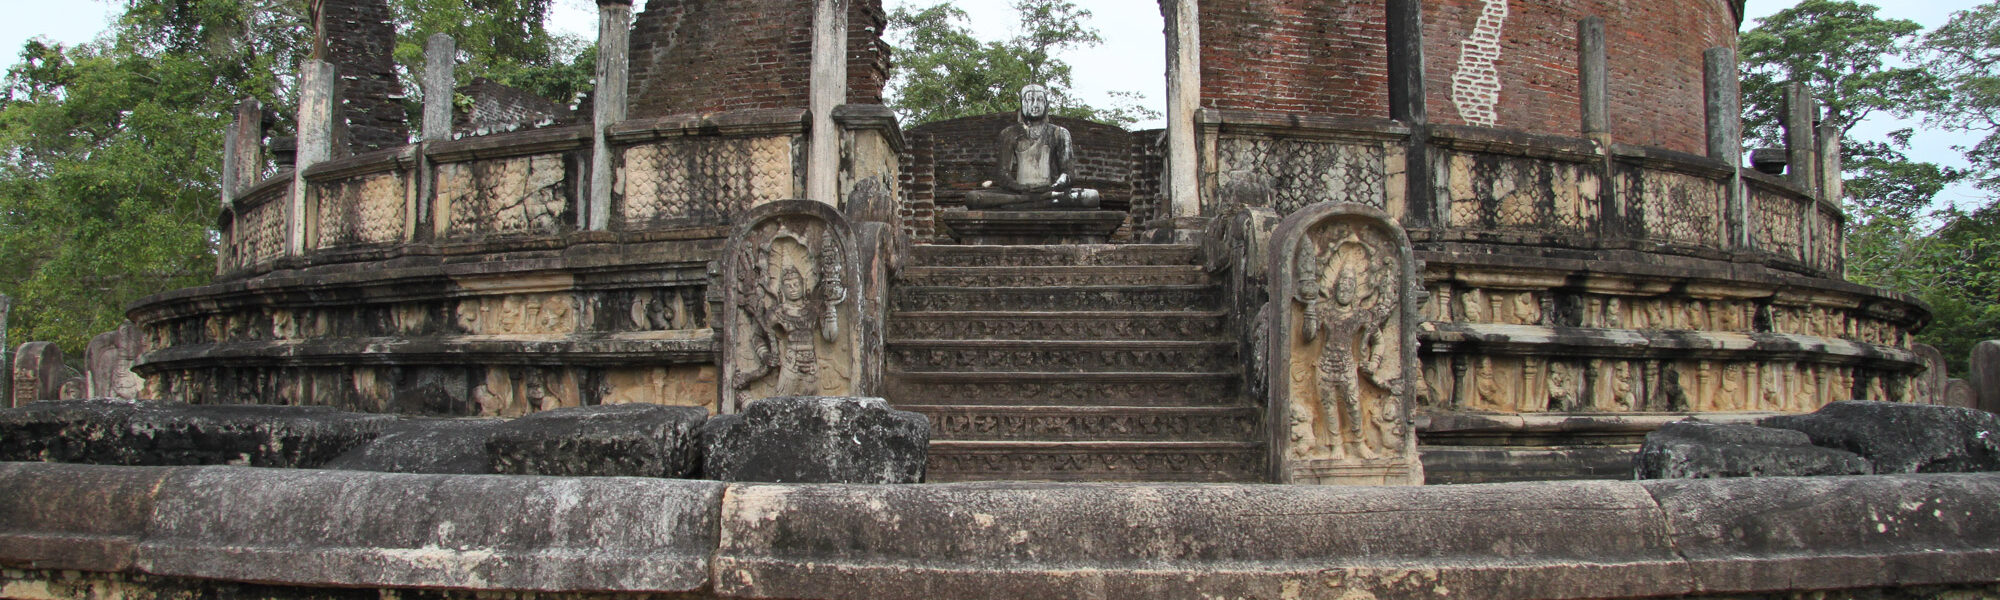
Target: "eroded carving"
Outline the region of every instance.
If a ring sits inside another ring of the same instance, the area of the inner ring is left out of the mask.
[[[854,254],[854,238],[843,217],[823,204],[808,201],[783,201],[759,207],[733,235],[725,251],[725,316],[727,323],[724,364],[724,412],[733,412],[754,399],[798,395],[851,395],[858,362],[856,355],[858,276],[850,262]]]
[[[1325,203],[1307,207],[1280,224],[1270,266],[1278,283],[1271,374],[1274,403],[1284,411],[1275,424],[1288,429],[1279,462],[1279,480],[1308,483],[1421,483],[1421,467],[1417,465],[1408,415],[1420,373],[1414,361],[1414,328],[1418,294],[1407,239],[1384,213],[1362,205]]]

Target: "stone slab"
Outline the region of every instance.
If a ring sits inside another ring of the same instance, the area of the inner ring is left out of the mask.
[[[1949,406],[1965,408],[1978,408],[1976,393],[1967,380],[1954,378],[1947,380],[1940,404],[1944,406]]]
[[[727,481],[810,483],[916,483],[923,480],[930,434],[930,420],[922,414],[891,409],[882,399],[851,397],[783,397],[755,401],[740,414],[720,416],[709,421],[701,430],[704,478]]]
[[[384,427],[380,435],[366,444],[349,451],[322,466],[327,469],[405,473],[454,474],[484,474],[489,472],[491,459],[485,443],[496,429],[508,422],[502,419],[411,419]]]
[[[200,405],[112,400],[66,400],[40,403],[0,412],[0,459],[142,466],[166,466],[238,464],[263,467],[314,468],[373,438],[394,417],[343,412],[324,407],[241,405]]]
[[[1750,425],[1708,423],[1691,420],[1666,424],[1649,435],[1635,461],[1634,474],[1637,479],[1661,479],[1778,476],[1852,475],[1873,473],[1868,461],[1851,452],[1814,446],[1810,437],[1803,432]]]
[[[1870,581],[1889,577],[1905,585],[1927,585],[2000,579],[2000,515],[1992,510],[1995,494],[2000,494],[2000,476],[1985,474],[1683,480],[1650,481],[1640,483],[1656,498],[1673,534],[1673,541],[1705,593],[1868,587]]]
[[[717,595],[786,598],[1268,598],[1291,597],[1338,598],[1561,598],[1630,596],[1640,588],[1671,595],[1691,592],[1651,497],[1636,485],[1612,481],[1411,487],[1056,484],[962,484],[909,486],[734,485],[724,501],[722,544],[715,557]]]
[[[964,245],[1036,245],[1103,244],[1125,221],[1124,213],[1117,211],[1077,210],[1073,211],[947,211],[939,213],[937,218],[953,239]]]
[[[694,472],[698,462],[696,451],[697,430],[707,418],[707,410],[696,407],[673,407],[645,404],[630,404],[564,408],[527,415],[495,429],[487,441],[492,473],[522,475],[589,476],[684,477]]]
[[[570,478],[421,475],[328,471],[191,468],[180,470],[162,486],[149,534],[137,553],[136,565],[145,572],[162,575],[306,585],[428,587],[554,591],[638,590],[676,592],[704,588],[708,579],[708,554],[717,542],[716,514],[724,486],[701,481],[616,478]]]
[[[0,512],[0,565],[17,568],[102,570],[115,571],[130,568],[133,549],[145,534],[159,486],[170,472],[163,469],[22,463],[0,463]]]
[[[1809,436],[1814,445],[1854,452],[1872,463],[1875,473],[1958,472],[2000,471],[2000,415],[1966,408],[1861,401],[1843,401],[1830,404],[1811,414],[1770,417],[1759,421],[1759,425],[1800,431]]]

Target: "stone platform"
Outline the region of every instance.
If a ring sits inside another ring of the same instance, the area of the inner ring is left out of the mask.
[[[1103,244],[1124,222],[1125,214],[1118,211],[968,211],[945,211],[938,216],[949,235],[961,245],[1032,245]]]

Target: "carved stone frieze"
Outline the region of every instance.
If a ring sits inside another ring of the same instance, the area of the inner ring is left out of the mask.
[[[475,297],[459,301],[454,314],[455,324],[460,332],[473,335],[551,335],[574,333],[578,328],[580,306],[576,297],[569,293],[552,293]]]
[[[1172,287],[1138,289],[1038,288],[999,288],[982,295],[967,295],[962,289],[901,287],[894,291],[892,302],[895,311],[1033,310],[1072,311],[1122,311],[1145,310],[1149,311],[1210,310],[1218,307],[1219,295],[1214,288],[1206,286],[1176,286]]]
[[[1410,416],[1421,375],[1416,354],[1415,332],[1421,295],[1408,239],[1385,212],[1359,205],[1323,203],[1314,205],[1285,219],[1274,234],[1269,266],[1274,288],[1270,376],[1274,465],[1278,481],[1308,483],[1422,483],[1422,468],[1418,462]]]
[[[861,293],[856,237],[843,216],[821,202],[792,200],[761,205],[746,214],[726,245],[723,254],[722,412],[734,413],[756,399],[784,396],[876,396],[876,390],[861,390],[857,384],[874,378],[864,376],[862,369],[879,370],[879,354],[862,352]]]
[[[436,168],[434,208],[440,213],[435,221],[446,239],[462,239],[494,235],[551,234],[561,231],[575,220],[570,199],[572,191],[562,184],[567,180],[568,161],[561,154],[539,154],[508,158],[439,164]]]
[[[990,478],[1016,479],[1025,476],[1067,479],[1086,478],[1104,480],[1161,478],[1188,479],[1192,476],[1204,475],[1225,479],[1245,477],[1264,467],[1256,451],[1231,449],[1206,451],[1172,450],[1164,449],[1141,452],[1083,451],[1061,453],[1020,451],[981,453],[961,453],[932,449],[926,471],[934,475],[947,475],[956,480],[977,480],[985,473]]]
[[[1589,232],[1599,220],[1600,195],[1604,186],[1602,175],[1590,165],[1467,152],[1448,152],[1435,166],[1438,190],[1449,197],[1448,224],[1455,228],[1520,230],[1542,232]]]
[[[1205,377],[1197,379],[1162,378],[1157,377],[1147,380],[1106,383],[1095,381],[1043,381],[1012,379],[1004,381],[975,380],[967,381],[911,381],[907,377],[891,384],[892,395],[901,398],[959,398],[970,404],[1103,405],[1147,405],[1171,403],[1213,403],[1234,397],[1239,391],[1229,377]]]
[[[1235,364],[1236,351],[1233,344],[1222,342],[1139,342],[1097,346],[1058,342],[1035,341],[1010,344],[953,342],[948,344],[891,343],[888,359],[893,363],[924,371],[1027,371],[1032,372],[1105,371],[1225,371]]]
[[[1143,315],[1062,319],[1044,317],[1031,320],[1014,317],[989,317],[966,313],[944,313],[937,316],[900,315],[889,324],[891,336],[904,339],[1172,339],[1208,339],[1224,334],[1226,321],[1223,316],[1197,313],[1165,316]]]
[[[407,172],[393,171],[333,181],[312,186],[316,194],[317,222],[317,248],[396,243],[404,238],[406,220]]]
[[[985,411],[968,413],[930,411],[933,435],[939,439],[971,440],[1052,439],[1153,439],[1175,441],[1241,439],[1258,433],[1258,420],[1249,412],[1150,414],[1108,414],[1074,411],[1057,414],[1017,414]]]
[[[1386,168],[1388,152],[1382,143],[1336,142],[1258,137],[1226,136],[1218,141],[1218,186],[1253,185],[1268,189],[1268,207],[1281,215],[1290,214],[1318,201],[1348,202],[1379,208],[1385,208],[1390,179]]]
[[[675,138],[633,146],[622,150],[623,164],[617,173],[618,219],[630,230],[675,225],[726,223],[731,216],[760,204],[794,196],[793,143],[791,136],[737,137],[704,137]]]

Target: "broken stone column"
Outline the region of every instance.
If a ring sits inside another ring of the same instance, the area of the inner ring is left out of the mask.
[[[245,99],[238,104],[234,121],[227,128],[221,178],[221,201],[226,206],[237,194],[260,179],[263,169],[264,108],[257,99]]]
[[[1600,136],[1609,133],[1608,68],[1605,33],[1605,20],[1597,15],[1580,20],[1578,27],[1578,37],[1580,94],[1582,125],[1582,131],[1586,137]]]
[[[62,351],[52,342],[30,342],[20,346],[16,353],[13,364],[13,406],[20,406],[37,401],[59,399],[61,386],[67,378]]]
[[[455,65],[457,50],[455,40],[447,34],[437,33],[427,39],[423,80],[424,99],[421,132],[423,141],[445,141],[451,139],[452,129],[454,91],[456,87],[455,74]]]
[[[1785,112],[1782,117],[1787,156],[1788,179],[1798,187],[1816,198],[1819,194],[1819,183],[1816,135],[1818,124],[1819,108],[1809,87],[1802,83],[1791,83],[1785,87]]]
[[[1741,82],[1735,49],[1727,47],[1709,48],[1704,54],[1705,105],[1707,153],[1710,158],[1727,163],[1735,173],[1730,179],[1727,204],[1728,242],[1735,247],[1743,248],[1750,245],[1750,229],[1745,194],[1740,175],[1743,163],[1741,156]]]
[[[1968,361],[1969,371],[1969,382],[1976,395],[1976,408],[1992,412],[2000,412],[2000,340],[1990,340],[1981,342],[1975,346]]]
[[[1168,150],[1165,187],[1170,210],[1165,212],[1175,218],[1197,217],[1200,213],[1199,167],[1196,113],[1199,108],[1201,80],[1200,73],[1200,26],[1198,1],[1193,0],[1165,0],[1162,4],[1168,31],[1167,40],[1168,57],[1167,108]]]
[[[336,95],[336,71],[333,65],[322,61],[308,60],[301,66],[296,148],[296,156],[294,160],[293,183],[287,214],[287,248],[293,256],[304,254],[307,209],[307,185],[304,174],[310,167],[333,157],[337,100]]]
[[[631,0],[598,0],[600,22],[596,68],[596,85],[593,92],[593,147],[590,177],[590,190],[585,229],[604,230],[609,224],[615,176],[616,161],[606,136],[608,128],[627,117],[629,74],[629,51],[632,14]]]
[[[860,253],[857,237],[844,217],[827,204],[810,200],[784,200],[758,206],[747,212],[724,247],[721,258],[724,305],[718,322],[722,381],[721,413],[737,413],[757,399],[788,396],[877,396],[882,352],[868,352],[865,332],[879,326],[860,322],[872,313],[862,306],[861,272],[878,267],[859,263],[863,254],[880,257],[880,253]]]
[[[1323,202],[1303,208],[1282,221],[1272,235],[1267,266],[1272,293],[1268,313],[1270,334],[1267,374],[1270,408],[1267,419],[1274,481],[1284,483],[1386,485],[1422,485],[1424,477],[1411,417],[1417,385],[1421,385],[1416,336],[1420,279],[1408,236],[1386,212],[1361,204]]]
[[[131,400],[140,399],[144,392],[145,381],[132,368],[145,349],[145,339],[138,327],[128,320],[116,329],[95,336],[87,347],[85,359],[86,370],[85,379],[89,398],[102,399],[111,398]]]

